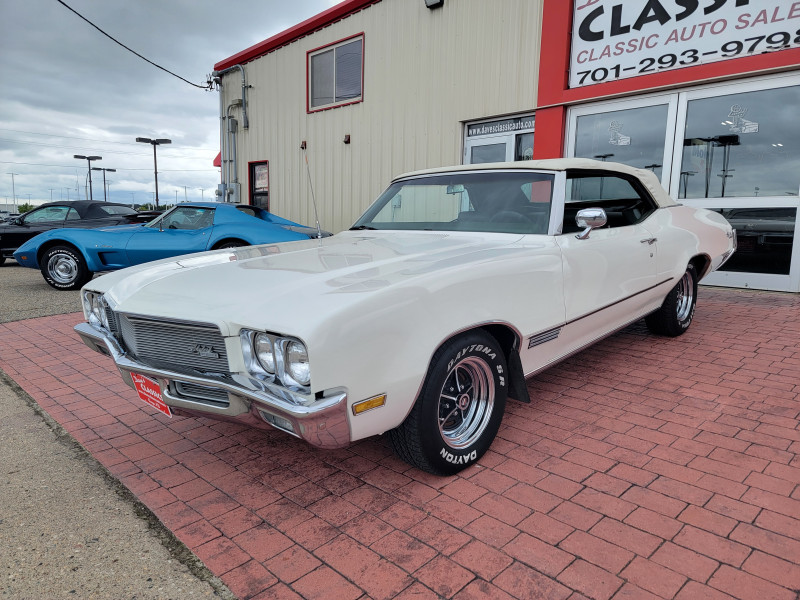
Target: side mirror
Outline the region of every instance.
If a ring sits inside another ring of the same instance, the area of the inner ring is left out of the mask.
[[[584,229],[581,233],[575,235],[577,239],[588,239],[590,232],[594,229],[602,227],[607,224],[607,216],[605,212],[602,208],[589,208],[578,211],[576,218],[576,224],[580,227]]]

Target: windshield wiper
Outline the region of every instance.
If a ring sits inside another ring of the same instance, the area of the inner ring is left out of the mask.
[[[360,226],[349,228],[353,231],[358,230],[377,230],[377,228],[367,225],[360,225]]]

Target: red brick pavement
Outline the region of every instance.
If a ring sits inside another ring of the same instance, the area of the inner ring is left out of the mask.
[[[478,598],[615,599],[649,598],[702,599],[797,599],[800,574],[800,296],[737,290],[702,289],[694,325],[681,339],[662,339],[635,325],[529,381],[533,404],[510,403],[497,440],[479,464],[450,479],[423,474],[395,458],[381,438],[371,439],[338,451],[319,451],[279,432],[262,432],[204,419],[163,417],[141,402],[121,380],[110,360],[86,349],[71,330],[80,315],[57,316],[0,325],[0,366],[183,541],[241,598],[374,599]]]

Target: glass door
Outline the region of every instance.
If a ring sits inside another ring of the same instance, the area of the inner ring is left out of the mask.
[[[707,208],[722,213],[737,230],[738,250],[721,270],[704,279],[706,284],[800,292],[800,118],[796,114],[800,101],[800,75],[791,74],[750,79],[744,82],[709,85],[685,91],[650,95],[571,108],[566,134],[567,156],[592,158],[619,162],[654,171],[673,198],[687,205]]]
[[[705,283],[786,291],[800,291],[800,254],[798,241],[800,206],[800,124],[795,109],[800,105],[800,76],[789,76],[716,86],[680,94],[678,124],[673,152],[674,168],[670,187],[673,197],[688,205],[705,207],[723,214],[737,231],[738,250],[721,270],[709,276]]]
[[[530,115],[498,120],[477,122],[468,124],[465,129],[466,137],[464,145],[463,164],[476,164],[492,162],[508,162],[526,160],[531,160],[533,155],[534,125],[534,117]]]
[[[644,169],[652,170],[660,179],[666,189],[669,184],[669,175],[671,168],[671,140],[675,119],[677,97],[661,95],[633,100],[618,101],[573,109],[569,115],[567,156],[617,162]]]

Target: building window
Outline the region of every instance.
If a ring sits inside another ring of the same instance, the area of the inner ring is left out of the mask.
[[[354,38],[350,38],[322,48],[310,51],[308,55],[308,111],[319,110],[361,101],[363,92],[363,34]]]
[[[755,91],[690,100],[687,104],[685,130],[682,142],[682,156],[679,198],[774,197],[797,196],[800,185],[800,123],[795,116],[796,107],[800,105],[800,86]]]
[[[576,135],[574,156],[599,160],[619,162],[640,168],[652,170],[661,180],[664,160],[668,114],[668,104],[655,105],[580,116],[576,118]]]

